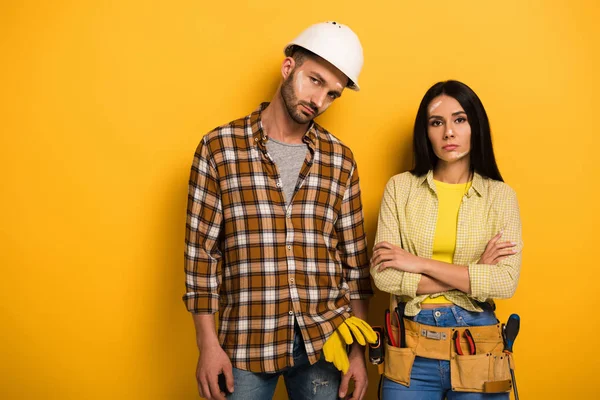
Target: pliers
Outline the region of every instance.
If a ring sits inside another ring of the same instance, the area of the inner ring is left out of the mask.
[[[386,309],[385,314],[385,326],[386,334],[389,340],[391,346],[404,348],[406,346],[405,329],[403,317],[403,312],[397,307],[392,313],[389,309]],[[392,331],[392,318],[396,319],[396,325],[398,329],[398,338],[395,338]],[[391,316],[393,313],[394,317]]]
[[[392,326],[391,321],[391,314],[389,309],[386,309],[385,314],[385,324],[386,334],[390,343],[391,346],[395,347],[399,347],[400,345],[394,336],[391,327]],[[394,316],[395,316],[397,325],[400,330],[400,321],[397,312],[393,312]]]
[[[476,353],[476,348],[474,340],[472,335],[469,329],[465,329],[464,334],[468,344],[470,353],[471,355],[475,355]],[[458,331],[455,331],[452,338],[454,342],[455,347],[457,355],[464,355],[460,343],[460,337]]]

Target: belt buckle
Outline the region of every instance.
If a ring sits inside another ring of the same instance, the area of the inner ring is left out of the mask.
[[[426,329],[422,329],[421,331],[421,335],[428,339],[439,340],[445,340],[448,338],[447,337],[446,333],[440,332],[431,331]]]

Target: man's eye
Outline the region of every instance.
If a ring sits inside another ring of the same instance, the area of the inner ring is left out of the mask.
[[[310,77],[311,82],[314,84],[319,84],[320,82],[316,79],[312,77]]]

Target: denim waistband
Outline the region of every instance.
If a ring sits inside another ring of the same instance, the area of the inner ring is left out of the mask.
[[[481,303],[479,304],[483,311],[477,312],[469,311],[456,305],[431,309],[422,309],[416,316],[408,318],[421,324],[433,326],[445,327],[478,326],[493,325],[499,323],[494,312],[494,307],[488,303]]]

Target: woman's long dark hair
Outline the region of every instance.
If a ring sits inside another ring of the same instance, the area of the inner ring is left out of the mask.
[[[471,132],[470,168],[482,176],[496,180],[503,181],[496,162],[493,150],[489,121],[485,110],[480,100],[473,90],[463,83],[452,80],[438,82],[427,91],[420,104],[415,121],[413,141],[414,167],[410,172],[417,176],[425,174],[436,166],[438,159],[434,152],[428,137],[428,106],[433,99],[441,95],[447,95],[457,100],[466,112]]]

